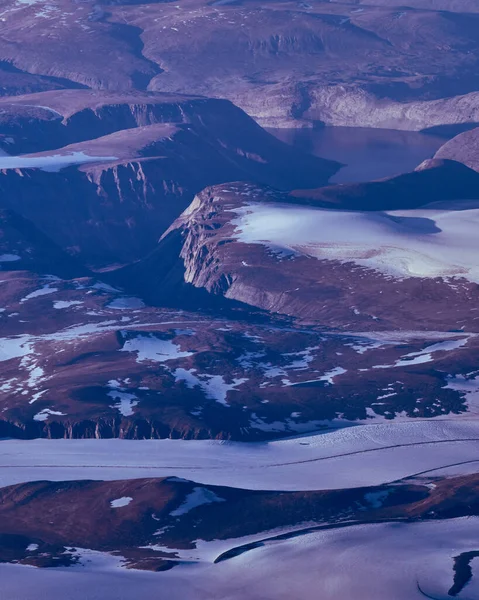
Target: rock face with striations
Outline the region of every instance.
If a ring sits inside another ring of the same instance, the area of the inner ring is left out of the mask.
[[[62,247],[95,267],[128,262],[139,258],[154,248],[160,235],[188,205],[196,192],[211,184],[240,179],[258,181],[285,189],[323,184],[339,168],[337,163],[300,153],[267,133],[242,111],[227,101],[156,94],[138,94],[126,95],[72,90],[4,100],[0,105],[4,112],[4,145],[11,152],[38,151],[17,160],[7,157],[0,159],[0,206],[15,210],[36,225]]]
[[[267,188],[240,183],[205,189],[163,236],[156,251],[131,268],[128,276],[152,301],[160,301],[165,292],[164,280],[178,290],[186,283],[216,296],[232,299],[275,313],[280,313],[329,326],[349,329],[354,324],[362,329],[405,328],[449,330],[464,322],[475,332],[477,324],[470,311],[476,301],[479,279],[475,266],[477,211],[477,200],[470,203],[443,202],[435,206],[417,207],[419,193],[414,195],[414,184],[421,189],[426,170],[409,175],[412,204],[409,210],[398,210],[397,198],[383,199],[383,191],[367,207],[368,199],[353,186],[337,186],[337,200],[343,201],[346,210],[325,200],[334,201],[334,187],[318,190],[319,203],[308,191],[303,199]],[[441,179],[443,170],[463,170],[475,184],[469,197],[478,199],[477,176],[462,165],[437,165],[436,174]],[[449,196],[423,197],[424,202],[451,199],[454,190],[449,190]],[[452,238],[457,248],[452,254],[445,246]],[[397,178],[398,189],[404,191],[407,179]],[[378,183],[379,190],[388,188],[388,182]],[[171,259],[174,249],[178,260]],[[389,183],[394,191],[394,179]]]

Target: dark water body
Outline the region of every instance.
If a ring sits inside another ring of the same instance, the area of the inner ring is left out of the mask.
[[[331,183],[340,183],[368,181],[411,171],[424,160],[432,157],[439,148],[449,137],[417,132],[367,128],[333,127],[312,129],[269,129],[267,130],[281,140],[311,154],[338,161],[346,165],[330,179]]]

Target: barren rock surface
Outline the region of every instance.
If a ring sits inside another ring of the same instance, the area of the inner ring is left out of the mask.
[[[477,171],[479,170],[479,127],[458,135],[443,145],[436,154],[436,158],[454,160],[460,162]]]
[[[127,262],[140,258],[154,248],[158,239],[176,217],[188,206],[195,194],[207,185],[241,179],[251,179],[288,189],[322,184],[340,167],[337,163],[302,154],[268,134],[244,113],[227,101],[173,96],[166,94],[134,94],[124,96],[98,92],[68,90],[3,100],[4,144],[9,153],[42,150],[19,158],[0,157],[1,206],[14,210],[30,220],[64,249],[97,267]],[[58,210],[58,198],[62,198],[63,210]],[[69,155],[73,165],[68,167]]]
[[[270,189],[241,183],[204,190],[163,237],[156,251],[132,268],[133,281],[148,292],[151,299],[161,299],[165,289],[155,283],[165,277],[162,256],[178,251],[179,257],[170,270],[178,282],[182,280],[199,288],[267,310],[335,327],[389,328],[454,329],[465,323],[476,331],[474,316],[471,312],[477,291],[477,275],[467,274],[468,267],[458,265],[470,252],[470,265],[474,265],[474,251],[464,237],[465,248],[448,261],[447,253],[436,255],[435,235],[443,231],[433,220],[444,213],[441,205],[416,211],[370,212],[371,208],[397,209],[397,200],[388,195],[383,206],[374,203],[374,184],[370,184],[371,195],[361,195],[362,186],[337,186],[337,198],[334,187],[316,193],[306,192],[293,196]],[[416,173],[403,183],[401,177],[375,185],[384,189],[406,186],[421,186],[422,176],[428,176],[428,169]],[[460,165],[450,164],[446,168],[463,170],[472,178],[471,197],[477,194],[475,174]],[[477,218],[477,201],[471,201],[465,220]],[[340,209],[342,200],[346,209],[357,207],[368,212],[348,213]],[[463,216],[452,205],[449,215],[453,221]],[[337,211],[326,210],[332,200]],[[441,178],[441,166],[433,171]],[[475,237],[473,225],[467,236]],[[432,196],[426,202],[441,198]],[[417,245],[411,244],[417,235]]]
[[[277,126],[307,125],[314,119],[328,124],[400,128],[413,130],[454,123],[476,122],[477,99],[474,94],[477,84],[478,13],[474,3],[459,3],[452,0],[417,1],[405,7],[389,1],[380,3],[332,2],[209,3],[202,0],[189,0],[180,4],[156,2],[75,3],[71,0],[39,0],[29,3],[8,0],[1,9],[0,60],[13,71],[0,72],[5,94],[78,86],[117,91],[149,90],[191,93],[230,99],[264,125]],[[121,57],[111,69],[113,57]],[[458,94],[466,94],[465,99],[454,99]],[[41,43],[46,35],[49,44]]]

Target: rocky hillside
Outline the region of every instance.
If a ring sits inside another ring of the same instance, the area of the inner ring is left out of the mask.
[[[124,567],[156,571],[168,570],[182,563],[208,561],[216,563],[231,559],[268,541],[298,537],[315,531],[359,523],[372,523],[386,520],[409,521],[477,515],[479,510],[477,499],[478,475],[472,475],[448,479],[434,478],[432,483],[425,482],[352,489],[305,492],[267,492],[203,485],[175,477],[118,481],[32,482],[0,489],[1,544],[0,561],[40,567],[71,566],[88,560],[90,551],[118,555]],[[51,528],[52,521],[58,525]]]
[[[297,3],[285,2],[208,2],[204,0],[187,0],[179,5],[161,2],[109,2],[62,0],[35,0],[31,2],[4,1],[0,26],[0,85],[6,95],[67,87],[81,87],[117,91],[144,90],[192,93],[231,100],[264,125],[276,126],[307,125],[314,119],[328,124],[418,129],[477,120],[477,85],[478,15],[474,3],[451,0],[415,0],[406,6],[394,1]]]
[[[162,238],[156,251],[126,272],[132,285],[138,285],[150,300],[160,301],[165,292],[163,282],[168,268],[172,287],[187,283],[208,292],[270,311],[333,327],[373,329],[382,328],[408,328],[448,330],[464,327],[478,331],[471,309],[475,306],[478,278],[475,268],[475,225],[477,218],[476,202],[464,204],[461,211],[456,204],[421,209],[389,211],[397,206],[392,196],[387,212],[328,210],[314,206],[316,198],[298,198],[266,188],[238,183],[205,189]],[[345,201],[347,209],[361,200],[361,186],[338,186],[338,201]],[[379,189],[397,186],[400,194],[403,178],[378,184]],[[409,183],[420,185],[427,170],[410,175]],[[440,248],[453,238],[458,249],[452,254]],[[447,165],[446,169],[464,169],[474,182],[475,174],[461,166]],[[324,197],[334,201],[334,188],[325,188]],[[163,256],[171,257],[176,247],[178,261],[163,262]],[[366,206],[370,197],[362,195],[362,201]],[[443,167],[439,166],[437,173],[440,178]]]
[[[467,314],[468,332],[426,331],[378,331],[393,322],[397,329],[410,329],[410,324],[400,326],[399,318],[373,317],[358,303],[347,308],[338,302],[335,315],[343,317],[342,333],[273,316],[218,295],[218,302],[211,302],[212,295],[184,283],[172,291],[173,275],[159,279],[159,270],[177,257],[173,254],[151,264],[149,276],[140,289],[137,268],[146,264],[141,261],[124,281],[144,297],[110,285],[84,268],[23,218],[5,210],[1,215],[0,235],[0,382],[1,402],[0,437],[29,438],[206,438],[260,440],[317,430],[339,424],[460,414],[467,410],[479,352],[473,317]],[[265,293],[271,295],[272,266],[267,256],[263,264],[256,267]],[[145,300],[162,288],[169,308],[148,307]],[[275,285],[291,285],[292,269],[274,271]],[[282,297],[295,299],[296,307],[309,300],[314,308],[314,298],[289,293],[283,289]],[[439,312],[420,325],[444,325]],[[250,251],[244,269],[262,257]],[[465,295],[456,312],[469,308]],[[292,265],[299,274],[298,264],[286,260],[285,266]],[[211,264],[205,252],[205,269]]]
[[[158,94],[115,95],[84,91],[59,93],[48,93],[3,100],[4,146],[9,152],[38,151],[18,158],[0,156],[0,207],[13,209],[32,222],[64,249],[96,268],[138,259],[154,248],[159,237],[189,204],[196,193],[208,185],[240,179],[258,181],[286,189],[323,184],[339,167],[336,163],[300,153],[268,134],[244,113],[229,102]],[[57,210],[60,197],[63,209]]]
[[[1,436],[21,438],[208,438],[257,440],[312,431],[338,423],[460,414],[468,410],[478,354],[475,316],[476,273],[462,245],[452,256],[434,254],[435,243],[461,227],[460,243],[475,247],[474,210],[434,211],[420,208],[421,202],[476,196],[477,173],[453,161],[433,161],[412,174],[358,186],[311,187],[336,169],[336,164],[303,155],[274,139],[230,102],[156,94],[119,94],[69,91],[4,100],[7,147],[38,150],[29,154],[0,157],[1,220],[0,225],[0,318]],[[201,186],[237,178],[267,182],[285,190],[248,183],[223,183],[199,193],[191,206],[171,225]],[[50,144],[69,144],[41,152],[35,131],[44,129]],[[88,266],[104,267],[141,258],[124,268],[93,274]],[[392,211],[406,194],[410,210]],[[347,253],[352,234],[365,236]],[[298,184],[309,190],[288,192]],[[442,221],[446,213],[459,221]]]
[[[445,159],[454,160],[462,163],[475,171],[479,171],[479,128],[475,128],[471,130],[458,135],[444,144],[436,153],[436,157],[440,159]]]

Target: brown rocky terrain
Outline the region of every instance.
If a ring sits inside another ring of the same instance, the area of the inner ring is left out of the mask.
[[[478,242],[479,212],[479,7],[471,0],[344,0],[180,0],[2,0],[0,8],[0,450],[0,588],[7,599],[39,597],[82,600],[169,596],[173,599],[286,597],[247,579],[270,586],[279,567],[287,575],[286,598],[385,599],[380,580],[404,580],[403,600],[428,594],[432,578],[449,597],[466,598],[477,586],[473,560],[479,556],[473,528],[479,515],[479,475],[475,473],[479,387]],[[373,142],[377,157],[390,127],[423,139],[455,137],[413,171],[374,181],[336,185],[329,183],[342,164],[306,153],[275,138],[261,126],[318,128],[330,126],[386,128]],[[329,580],[321,570],[330,549],[335,563]],[[337,592],[352,572],[353,596]],[[174,571],[159,576],[122,569]],[[428,540],[417,537],[421,526],[432,526]],[[375,593],[367,595],[362,577],[371,579]],[[386,559],[367,549],[376,542]],[[374,555],[363,575],[360,561]],[[61,567],[41,571],[23,567]]]
[[[0,105],[4,128],[4,142],[8,152],[43,151],[24,156],[9,168],[0,168],[1,207],[13,209],[31,221],[60,246],[89,264],[99,267],[138,259],[154,248],[160,235],[188,205],[196,193],[208,185],[239,179],[251,179],[288,189],[325,183],[340,165],[298,152],[264,131],[250,118],[227,101],[174,96],[167,94],[139,94],[125,95],[69,90],[64,92],[46,93],[4,100]],[[58,170],[50,161],[78,154],[80,164],[85,158],[91,162]],[[23,159],[31,159],[30,167],[21,168]],[[57,211],[59,197],[66,209]]]
[[[447,142],[440,148],[436,154],[437,159],[445,159],[454,160],[464,164],[475,171],[479,171],[479,128],[473,129],[458,135]]]
[[[315,193],[306,192],[292,196],[271,189],[240,183],[210,188],[203,191],[163,236],[156,251],[121,274],[120,280],[129,282],[133,289],[140,289],[151,302],[162,302],[165,294],[172,294],[171,289],[181,291],[185,283],[209,292],[272,312],[343,329],[360,328],[367,330],[411,328],[441,330],[462,329],[477,331],[477,324],[473,312],[478,284],[460,276],[453,285],[447,278],[415,276],[391,276],[350,258],[346,260],[315,257],[305,240],[306,250],[295,253],[288,245],[278,248],[261,232],[253,243],[241,239],[241,226],[238,222],[238,215],[247,215],[250,206],[270,205],[273,211],[264,222],[265,228],[279,218],[288,232],[287,220],[303,201],[308,206],[320,199],[320,203],[343,202],[347,209],[359,204],[360,208],[392,208],[396,207],[404,186],[418,186],[418,191],[410,193],[408,202],[414,205],[421,196],[422,181],[431,175],[426,170],[384,182],[326,188]],[[464,171],[472,183],[470,195],[477,196],[475,173],[459,165],[449,164],[432,170],[441,176],[442,170]],[[434,225],[411,216],[412,234],[416,225],[430,235],[440,231]],[[176,250],[179,259],[163,262],[162,256],[172,256]],[[383,188],[397,190],[397,195],[383,196]],[[445,198],[455,193],[444,185]],[[377,248],[364,255],[366,259],[377,252]],[[321,248],[321,232],[314,232],[318,240]],[[467,179],[461,177],[459,186],[466,185]],[[304,241],[298,233],[298,246]],[[166,277],[171,287],[163,286]],[[311,218],[319,214],[309,210]]]
[[[1,99],[5,149],[31,153],[2,158],[0,260],[2,287],[0,291],[2,435],[17,437],[82,437],[266,439],[326,427],[333,421],[427,417],[463,413],[469,404],[467,382],[475,380],[477,348],[474,303],[476,284],[463,280],[453,283],[441,279],[389,278],[373,270],[300,256],[285,260],[261,245],[236,241],[235,212],[251,201],[301,208],[323,206],[385,210],[401,206],[418,207],[424,202],[476,197],[477,173],[451,161],[432,161],[415,172],[381,182],[311,189],[333,174],[338,164],[304,155],[274,139],[228,101],[152,93],[68,90]],[[240,178],[266,183],[286,191],[249,184],[223,184],[203,191],[157,245],[157,240],[199,189],[210,183]],[[141,259],[125,268],[96,275],[89,270],[131,261]],[[287,192],[297,186],[310,189]]]
[[[171,308],[146,306],[139,298],[104,283],[52,243],[32,225],[14,213],[3,212],[0,243],[0,328],[0,387],[2,404],[1,437],[101,438],[118,437],[134,439],[176,437],[260,440],[326,427],[335,419],[350,421],[402,417],[420,418],[463,413],[467,407],[467,380],[474,381],[478,349],[476,336],[459,332],[364,332],[369,323],[365,315],[348,315],[350,329],[341,333],[322,327],[305,326],[228,301],[215,305],[190,290],[184,299],[170,297]],[[374,321],[378,330],[385,327],[381,321]],[[194,304],[205,307],[193,312]],[[178,308],[182,301],[189,309]]]
[[[27,3],[8,0],[1,9],[0,59],[11,71],[1,74],[6,94],[76,86],[121,91],[133,89],[190,93],[229,99],[266,125],[308,124],[315,119],[328,124],[418,129],[454,123],[477,122],[477,11],[474,4],[444,0],[418,0],[405,7],[395,2],[359,3],[355,1],[306,3],[286,2],[212,2],[189,0],[180,4],[156,2],[75,2],[68,0],[37,0]],[[46,36],[49,44],[41,44]]]
[[[321,528],[347,525],[356,522],[371,523],[389,520],[439,519],[478,515],[478,475],[471,475],[449,479],[436,478],[433,485],[406,483],[379,487],[311,492],[267,492],[201,485],[175,477],[118,481],[35,482],[6,487],[0,490],[0,561],[47,567],[64,566],[82,560],[86,549],[119,555],[127,568],[155,570],[169,569],[182,562],[184,553],[194,554],[199,541],[229,540],[233,549],[216,557],[217,562],[235,555],[234,541],[238,546],[247,535],[272,539],[271,532],[284,530],[277,539],[300,535]]]

